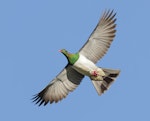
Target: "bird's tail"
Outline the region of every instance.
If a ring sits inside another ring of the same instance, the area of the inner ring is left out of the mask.
[[[100,95],[103,93],[104,93],[104,91],[108,90],[110,86],[115,80],[119,74],[120,72],[120,70],[115,70],[111,69],[101,68],[104,72],[105,74],[106,75],[102,77],[102,80],[98,81],[92,80],[92,82],[99,96]]]

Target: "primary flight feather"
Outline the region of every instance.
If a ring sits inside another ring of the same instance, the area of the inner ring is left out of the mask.
[[[120,70],[101,68],[96,65],[97,61],[102,58],[107,51],[111,44],[115,36],[116,29],[115,31],[116,24],[115,23],[116,19],[115,17],[116,13],[113,13],[115,12],[108,10],[110,11],[105,11],[102,15],[96,27],[83,47],[76,53],[69,53],[67,50],[63,49],[59,51],[63,54],[64,54],[68,61],[68,63],[65,67],[48,85],[40,92],[33,97],[33,102],[37,102],[35,103],[40,105],[39,106],[43,104],[45,105],[49,102],[51,103],[55,102],[56,103],[61,100],[67,96],[69,92],[73,91],[80,83],[82,79],[86,76],[90,77],[91,80],[98,94],[100,95],[106,91],[115,80],[118,75],[119,75],[120,71]]]

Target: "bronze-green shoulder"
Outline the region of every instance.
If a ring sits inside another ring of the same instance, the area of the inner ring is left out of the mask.
[[[68,58],[69,63],[72,65],[79,59],[79,53],[78,52],[74,54],[70,54]]]

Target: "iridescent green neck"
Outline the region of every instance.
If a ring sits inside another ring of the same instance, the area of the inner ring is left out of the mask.
[[[79,53],[74,53],[76,54],[70,54],[68,58],[70,64],[73,65],[79,58]]]
[[[65,55],[67,59],[69,64],[73,65],[78,59],[79,57],[79,53],[75,53],[75,54],[70,53],[64,49],[62,49],[61,52]]]

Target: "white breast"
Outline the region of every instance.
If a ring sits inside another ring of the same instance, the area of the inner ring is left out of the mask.
[[[84,56],[80,54],[79,57],[79,58],[75,63],[73,66],[73,68],[82,74],[85,75],[89,76],[91,71],[97,69],[98,67],[91,61]]]

